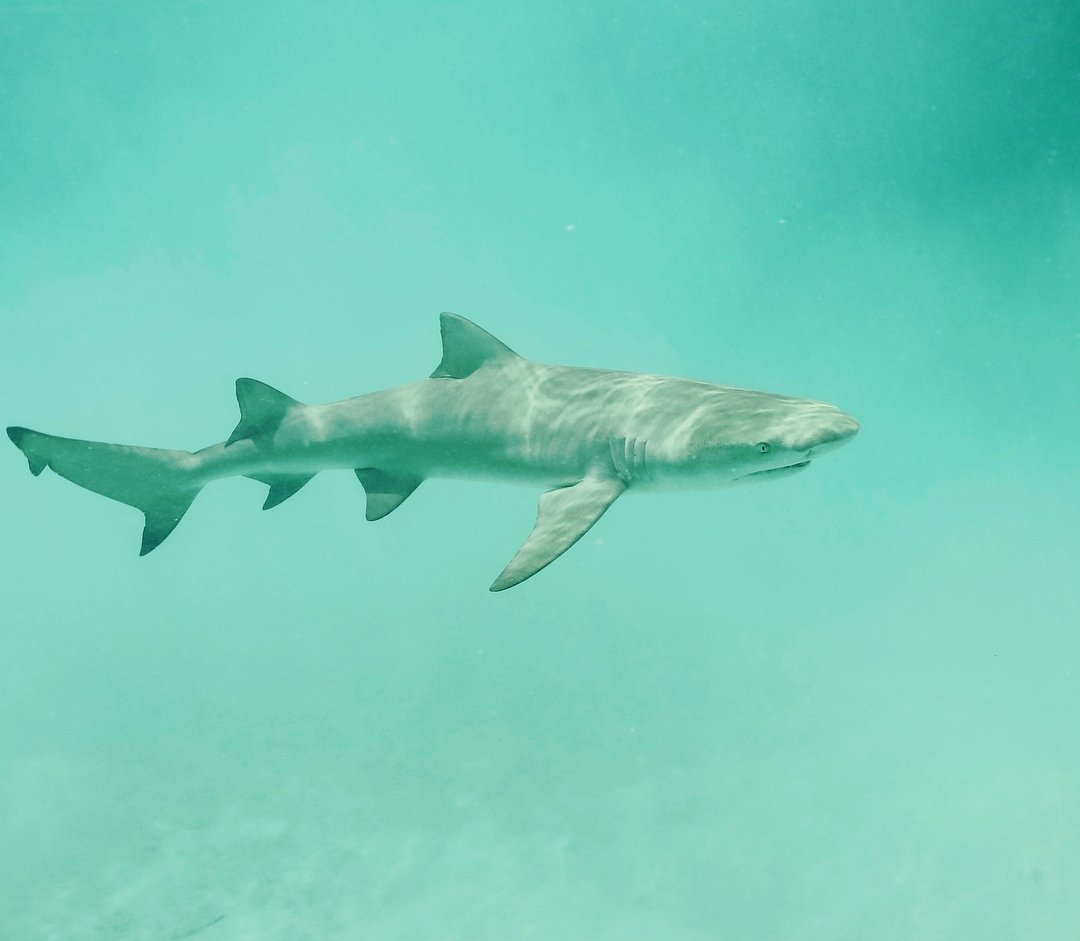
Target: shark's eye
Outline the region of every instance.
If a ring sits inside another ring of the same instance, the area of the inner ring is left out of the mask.
[[[764,454],[770,451],[770,445],[766,442],[760,442],[756,447],[759,452]]]

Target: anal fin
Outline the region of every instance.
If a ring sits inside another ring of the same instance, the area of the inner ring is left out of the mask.
[[[396,474],[373,468],[356,468],[355,474],[363,486],[367,495],[366,518],[370,521],[378,520],[386,516],[403,503],[422,482],[422,478],[406,474]]]
[[[518,552],[490,587],[490,591],[500,591],[518,584],[530,577],[552,562],[584,535],[627,487],[621,478],[597,474],[587,476],[575,485],[546,492],[540,498],[536,522],[530,535]]]
[[[268,485],[269,490],[262,508],[266,510],[275,507],[296,493],[313,478],[314,474],[252,474],[247,476],[251,479],[257,480]]]

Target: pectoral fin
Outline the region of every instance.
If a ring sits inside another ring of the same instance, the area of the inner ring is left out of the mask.
[[[583,536],[625,489],[625,484],[618,478],[590,475],[574,485],[546,492],[540,498],[536,523],[529,537],[518,552],[490,587],[490,591],[500,591],[518,584],[533,575],[553,561]]]

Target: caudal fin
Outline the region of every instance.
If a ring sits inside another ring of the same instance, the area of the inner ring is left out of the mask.
[[[144,513],[145,521],[140,555],[145,555],[158,546],[172,531],[190,506],[202,485],[194,480],[190,464],[193,454],[185,451],[144,448],[56,437],[19,427],[8,427],[8,436],[25,455],[32,473],[38,476],[46,466],[63,477],[84,488],[139,509]]]

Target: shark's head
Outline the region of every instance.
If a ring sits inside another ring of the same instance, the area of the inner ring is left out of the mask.
[[[811,462],[853,438],[860,426],[855,419],[834,406],[813,401],[744,390],[725,389],[712,406],[701,410],[687,432],[682,471],[705,486],[776,479],[806,468]]]

